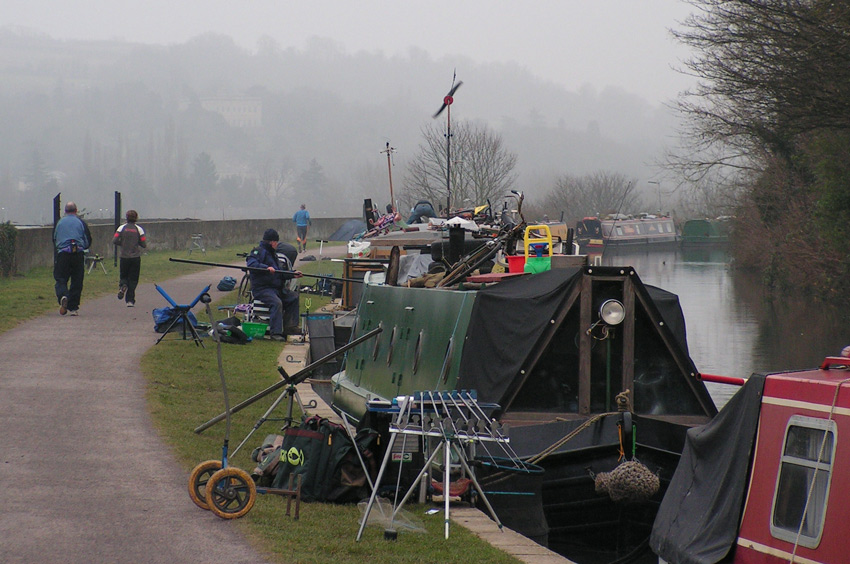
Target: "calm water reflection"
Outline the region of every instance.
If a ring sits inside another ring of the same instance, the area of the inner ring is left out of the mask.
[[[633,266],[644,283],[660,287],[678,295],[685,316],[690,354],[700,372],[728,376],[747,377],[754,372],[768,372],[817,367],[825,356],[837,355],[842,347],[850,343],[847,317],[829,305],[807,300],[782,298],[770,300],[758,282],[749,275],[730,267],[728,253],[719,249],[675,250],[633,250],[607,249],[603,261],[604,265]],[[720,408],[737,388],[723,385],[709,384],[710,392]]]

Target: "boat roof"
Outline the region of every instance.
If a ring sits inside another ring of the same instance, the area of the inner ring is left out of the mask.
[[[783,399],[800,403],[831,405],[835,402],[839,406],[846,407],[850,406],[850,394],[839,394],[836,398],[836,388],[843,386],[850,386],[850,358],[840,357],[827,357],[819,368],[766,374],[765,397]]]

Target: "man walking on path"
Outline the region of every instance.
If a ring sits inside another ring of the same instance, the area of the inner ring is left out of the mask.
[[[53,236],[53,241],[55,250],[54,267],[55,292],[60,307],[59,311],[60,315],[64,315],[70,311],[70,315],[77,315],[80,303],[85,269],[85,252],[90,246],[92,238],[87,224],[77,216],[77,205],[70,200],[65,207],[65,216],[57,222]]]
[[[128,307],[135,307],[135,291],[139,280],[141,260],[141,249],[146,247],[146,235],[144,229],[136,224],[138,213],[134,210],[128,210],[125,216],[128,222],[118,227],[113,237],[113,244],[121,247],[120,258],[119,290],[117,296],[119,300],[124,299]]]
[[[311,219],[305,204],[301,204],[299,209],[293,216],[293,220],[296,224],[297,234],[298,252],[307,251],[307,236],[308,228],[311,224]]]

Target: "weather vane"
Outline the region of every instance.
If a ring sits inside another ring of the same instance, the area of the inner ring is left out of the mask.
[[[446,155],[446,175],[447,197],[447,217],[451,207],[451,179],[450,175],[451,163],[451,130],[450,107],[453,102],[453,95],[463,83],[462,81],[456,81],[456,68],[453,74],[452,85],[447,95],[444,97],[442,105],[433,117],[436,118],[445,110],[447,110]]]

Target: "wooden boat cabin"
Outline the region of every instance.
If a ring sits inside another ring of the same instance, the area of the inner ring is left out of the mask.
[[[651,547],[664,561],[672,563],[780,563],[835,564],[850,562],[847,540],[847,524],[850,520],[850,473],[842,466],[850,457],[850,358],[828,357],[819,369],[752,376],[710,424],[690,431],[681,463],[662,503],[652,532]]]
[[[367,404],[430,390],[475,390],[479,401],[498,405],[493,415],[507,426],[512,455],[544,469],[536,495],[510,495],[505,484],[494,485],[491,500],[504,523],[581,564],[610,561],[637,552],[655,558],[646,546],[658,504],[674,472],[689,428],[709,422],[717,411],[687,351],[684,319],[676,295],[642,283],[632,267],[573,267],[510,278],[494,285],[450,290],[367,285],[363,292],[353,330],[354,338],[380,326],[384,330],[374,339],[350,350],[343,370],[333,377],[333,407],[360,421],[369,417]],[[600,490],[600,481],[626,461],[638,462],[661,481],[657,492],[623,498]],[[536,511],[543,513],[532,525],[522,519]]]

